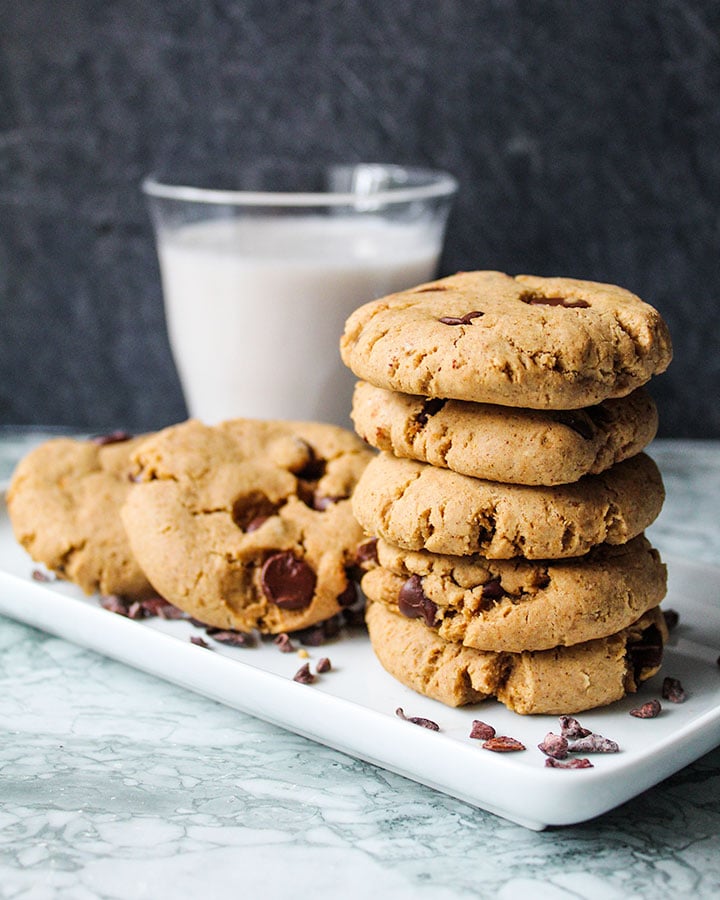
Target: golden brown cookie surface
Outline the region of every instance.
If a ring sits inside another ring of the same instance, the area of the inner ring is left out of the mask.
[[[431,399],[389,391],[361,381],[356,386],[353,399],[352,417],[357,431],[370,445],[399,457],[415,459],[467,475],[499,482],[536,485],[552,485],[575,482],[585,475],[603,472],[614,464],[639,453],[656,435],[658,420],[656,407],[650,395],[642,387],[625,398],[607,400],[596,406],[580,410],[560,411],[523,409],[455,400]]]
[[[8,492],[8,510],[16,537],[33,559],[44,564],[60,576],[79,585],[85,593],[118,594],[135,599],[151,595],[153,590],[132,553],[120,519],[120,509],[131,487],[131,454],[147,437],[105,443],[69,438],[56,438],[41,445],[29,453],[16,468]]]
[[[655,463],[646,454],[639,454],[598,475],[590,475],[573,484],[550,487],[500,484],[463,475],[413,460],[399,459],[383,452],[369,463],[352,498],[355,515],[367,532],[405,549],[463,556],[478,553],[486,557],[499,559],[523,556],[528,559],[553,559],[581,556],[600,543],[622,544],[644,531],[659,514],[664,497],[662,479]]]
[[[657,553],[643,536],[621,546],[602,545],[583,557],[565,560],[533,562],[524,559],[490,560],[478,556],[456,557],[401,550],[380,540],[377,546],[379,565],[363,576],[362,587],[369,600],[380,602],[409,618],[417,619],[445,640],[480,650],[517,653],[527,650],[545,650],[609,636],[632,624],[644,613],[659,605],[666,593],[666,570]]]
[[[668,632],[660,608],[652,609],[629,627],[612,636],[568,647],[514,654],[474,650],[445,640],[416,620],[410,620],[392,611],[383,603],[369,603],[366,615],[373,650],[382,666],[397,680],[416,691],[453,707],[479,702],[493,695],[510,709],[521,714],[570,714],[609,704],[637,690],[638,684],[658,672]]]
[[[349,316],[340,346],[344,362],[360,379],[390,390],[433,398],[449,398],[536,409],[575,409],[590,406],[608,398],[625,396],[668,367],[672,354],[668,329],[656,310],[631,293],[617,286],[564,278],[512,277],[500,272],[482,271],[458,274],[365,304]]]
[[[296,630],[330,618],[355,596],[346,570],[354,564],[357,548],[365,539],[352,514],[349,498],[371,454],[352,433],[328,424],[235,420],[211,427],[192,420],[159,433],[139,447],[134,456],[138,481],[121,513],[131,544],[156,590],[169,601],[206,624],[243,631],[257,628],[268,634]]]

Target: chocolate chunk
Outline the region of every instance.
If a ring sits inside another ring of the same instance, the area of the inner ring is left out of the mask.
[[[348,581],[348,583],[343,591],[338,595],[337,600],[339,607],[344,608],[354,606],[359,599],[358,590],[356,583],[352,581]]]
[[[283,632],[274,638],[274,643],[282,653],[287,653],[294,652],[296,648],[293,644],[288,634]]]
[[[601,753],[614,753],[619,752],[619,744],[598,734],[593,733],[569,743],[568,748],[570,752]]]
[[[473,720],[469,737],[473,739],[477,739],[486,741],[496,736],[495,728],[488,724],[479,720]]]
[[[461,317],[454,317],[450,316],[446,317],[441,317],[438,321],[444,324],[453,326],[458,325],[467,325],[471,324],[472,320],[476,318],[481,317],[485,314],[481,311],[473,311],[465,314]]]
[[[421,410],[415,417],[415,422],[419,425],[424,427],[427,423],[428,419],[436,414],[443,408],[447,401],[444,399],[435,398],[425,400]]]
[[[262,589],[267,599],[282,609],[293,610],[306,608],[312,602],[316,583],[316,574],[304,560],[298,559],[290,550],[271,555],[265,562],[261,571],[261,579]]]
[[[293,680],[302,684],[312,684],[315,680],[315,676],[310,671],[309,663],[305,663],[294,675]]]
[[[525,303],[531,305],[543,305],[556,307],[575,308],[589,308],[591,304],[581,299],[573,299],[565,297],[548,297],[534,293],[525,293],[519,298]]]
[[[331,671],[331,667],[332,668],[330,659],[326,657],[321,657],[323,658],[319,659],[316,665],[316,673],[321,674]]]
[[[548,767],[560,769],[581,769],[592,768],[593,764],[586,758],[574,758],[564,761],[560,761],[550,757],[545,760],[545,766]]]
[[[231,516],[234,522],[239,528],[247,533],[257,530],[268,518],[277,513],[279,508],[278,504],[274,503],[260,491],[253,491],[236,498],[233,503]]]
[[[568,755],[568,742],[566,738],[561,735],[557,735],[551,732],[545,735],[545,737],[542,743],[538,744],[538,748],[546,755],[555,759],[565,759]]]
[[[438,724],[431,720],[421,717],[410,717],[406,716],[402,708],[396,708],[396,716],[411,723],[429,729],[427,730],[439,731],[440,729]]]
[[[527,748],[520,741],[508,736],[495,736],[485,741],[482,745],[483,748],[494,752],[512,752],[525,750]]]
[[[356,564],[361,567],[365,567],[367,563],[378,564],[377,543],[377,538],[372,538],[358,546],[355,558]]]
[[[436,604],[424,594],[421,577],[414,573],[401,587],[398,596],[398,607],[401,613],[411,619],[422,617],[428,626],[434,625],[437,608]]]
[[[566,411],[559,411],[554,414],[555,421],[573,430],[586,440],[590,440],[594,438],[595,434],[595,428],[592,422],[581,410],[570,410]]]
[[[679,679],[671,677],[665,677],[663,681],[661,695],[665,699],[673,703],[683,703],[686,699],[686,693]]]
[[[580,725],[577,719],[571,716],[564,715],[559,718],[561,729],[561,735],[569,740],[589,736],[592,732]]]
[[[501,599],[506,593],[502,587],[500,577],[497,577],[485,583],[482,587],[482,599],[494,601]]]
[[[679,622],[679,614],[676,610],[672,609],[663,610],[663,616],[665,620],[665,624],[669,631],[673,630],[677,626]]]
[[[640,707],[630,710],[630,715],[639,718],[654,718],[658,716],[662,708],[660,703],[656,698],[641,705]]]
[[[133,436],[125,430],[116,430],[107,434],[96,436],[91,438],[91,442],[97,445],[101,446],[128,441]]]

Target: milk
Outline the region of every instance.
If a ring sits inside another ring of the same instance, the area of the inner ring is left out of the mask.
[[[356,217],[303,215],[289,219],[268,217],[207,221],[159,231],[158,245],[169,337],[190,414],[210,423],[237,416],[328,421],[348,426],[353,377],[341,363],[338,346],[346,318],[356,307],[372,299],[429,280],[435,273],[441,240],[439,226],[392,223],[374,216]]]

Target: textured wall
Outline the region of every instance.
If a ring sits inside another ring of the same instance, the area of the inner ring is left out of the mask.
[[[720,191],[720,5],[710,2],[588,0],[584,2],[369,0],[365,2],[248,0],[114,0],[0,0],[0,423],[62,423],[94,428],[149,428],[177,420],[186,414],[165,338],[155,251],[139,183],[143,175],[173,158],[195,164],[219,154],[247,162],[260,156],[403,161],[445,167],[460,177],[463,190],[450,224],[443,271],[483,267],[620,282],[656,305],[670,322],[677,357],[668,373],[653,383],[666,434],[720,437],[719,233]]]

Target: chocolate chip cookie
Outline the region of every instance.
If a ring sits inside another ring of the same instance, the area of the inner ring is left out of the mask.
[[[194,420],[163,430],[137,448],[134,457],[137,481],[121,513],[133,550],[156,590],[169,601],[204,623],[221,628],[272,633],[301,629],[327,619],[355,601],[355,586],[348,577],[364,535],[353,517],[349,498],[371,454],[352,433],[331,425],[234,419],[211,428]]]
[[[29,453],[16,468],[7,495],[8,512],[16,537],[33,559],[44,564],[60,577],[77,584],[86,593],[117,594],[134,599],[144,599],[154,592],[132,552],[120,519],[120,509],[131,487],[131,454],[147,437],[122,440],[117,436],[112,442],[59,438],[47,441]]]
[[[663,482],[655,463],[645,454],[639,454],[598,475],[588,475],[573,484],[548,487],[503,484],[475,478],[413,460],[399,459],[383,452],[369,463],[357,486],[352,500],[355,515],[367,532],[405,549],[462,556],[477,553],[496,560],[520,556],[530,559],[552,559],[581,556],[600,543],[622,544],[644,531],[659,514],[664,498]]]
[[[386,604],[370,602],[366,615],[371,643],[381,665],[396,679],[411,689],[453,707],[480,702],[494,696],[510,709],[521,714],[571,714],[612,703],[637,690],[638,685],[658,671],[668,630],[659,607],[649,611],[630,626],[611,636],[571,646],[534,652],[495,653],[468,648],[459,643],[446,641],[418,620],[411,620],[393,611]]]
[[[672,354],[668,329],[656,310],[628,291],[616,286],[566,278],[512,277],[497,271],[464,272],[365,304],[349,316],[341,342],[341,355],[346,365],[361,379],[385,389],[431,398],[454,399],[537,409],[575,409],[590,406],[609,398],[625,396],[668,367]]]
[[[390,391],[359,381],[353,396],[352,417],[357,433],[373,446],[399,457],[415,459],[464,474],[499,482],[534,485],[553,485],[575,482],[585,475],[603,472],[613,465],[642,451],[655,436],[658,425],[657,409],[648,392],[641,387],[625,398],[611,399],[585,409],[556,411],[523,409],[456,400],[432,399]]]
[[[476,650],[518,652],[572,645],[611,635],[627,627],[662,601],[666,592],[666,570],[658,553],[642,535],[621,546],[602,545],[581,558],[535,562],[519,558],[508,560],[489,560],[479,556],[460,557],[405,551],[379,540],[377,547],[379,565],[363,576],[362,587],[368,598],[410,618],[419,620],[447,641],[461,643]]]

